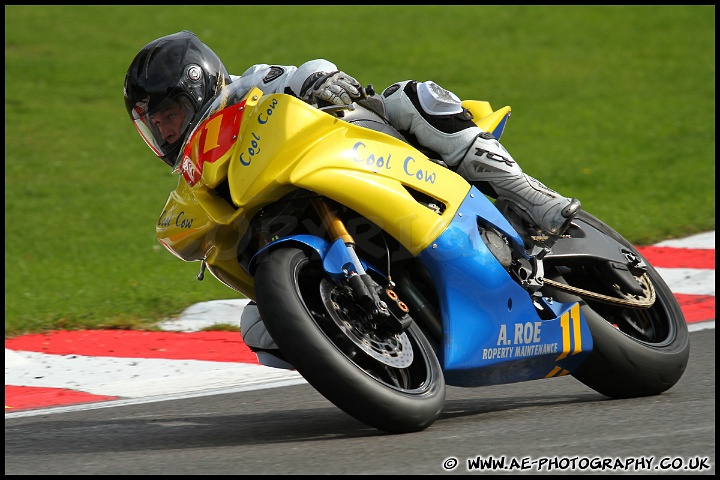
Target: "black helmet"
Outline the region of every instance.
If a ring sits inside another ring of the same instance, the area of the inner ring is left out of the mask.
[[[150,148],[168,165],[174,166],[185,139],[206,105],[231,81],[228,72],[217,55],[190,31],[183,31],[154,40],[141,49],[132,62],[127,73],[124,86],[124,93],[126,108],[138,131]],[[168,139],[163,139],[162,118],[177,122],[171,135],[165,134]]]

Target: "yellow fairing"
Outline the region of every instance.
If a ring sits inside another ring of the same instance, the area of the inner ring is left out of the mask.
[[[485,101],[467,100],[462,102],[463,107],[469,110],[474,115],[474,122],[478,127],[487,132],[494,132],[500,123],[504,121],[511,112],[511,106],[506,106],[495,111],[494,112],[489,102]]]
[[[237,255],[239,241],[247,225],[244,221],[234,222],[240,215],[215,193],[201,182],[192,187],[181,177],[177,188],[170,196],[156,226],[156,234],[159,240],[168,250],[185,261],[196,261],[205,260],[213,275],[230,287],[252,297],[254,280],[239,266]],[[219,212],[225,210],[224,223],[217,223],[218,218],[211,218],[207,211]]]
[[[195,199],[188,184],[180,177],[177,189],[171,193],[159,218],[156,227],[156,232],[160,241],[174,253],[181,258],[188,261],[202,259],[204,254],[201,244],[203,237],[214,228],[214,223]]]
[[[421,153],[407,144],[387,135],[353,125],[313,108],[289,95],[270,95],[262,98],[255,111],[243,124],[242,142],[229,168],[229,178],[233,201],[239,208],[249,208],[278,198],[292,188],[300,187],[334,199],[375,222],[403,244],[411,253],[416,254],[426,248],[445,228],[470,189],[469,184],[455,173],[430,161]],[[408,188],[424,193],[446,206],[445,212],[441,215],[420,204],[410,195]]]

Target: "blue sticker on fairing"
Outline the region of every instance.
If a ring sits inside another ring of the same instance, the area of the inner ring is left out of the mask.
[[[569,374],[576,368],[592,349],[592,341],[589,329],[577,303],[546,302],[543,308],[549,311],[545,320],[541,319],[531,297],[510,275],[489,250],[480,236],[477,225],[479,216],[500,230],[514,243],[523,241],[486,198],[473,189],[446,230],[419,257],[428,270],[435,282],[441,309],[443,333],[439,356],[448,384],[460,386],[476,386],[509,383]]]

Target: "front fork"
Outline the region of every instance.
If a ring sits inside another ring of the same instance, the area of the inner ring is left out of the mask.
[[[361,307],[366,314],[366,319],[373,328],[386,324],[391,330],[398,333],[409,327],[412,321],[407,305],[400,300],[390,284],[386,287],[380,287],[365,270],[355,250],[355,241],[346,228],[343,222],[329,206],[327,200],[321,197],[314,197],[311,202],[324,227],[329,233],[333,241],[342,240],[352,261],[343,266],[343,272],[351,289],[355,295]]]

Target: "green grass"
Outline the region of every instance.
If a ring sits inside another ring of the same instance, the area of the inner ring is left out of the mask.
[[[581,198],[584,207],[638,245],[715,229],[715,6],[573,6],[569,7],[487,6],[295,7],[282,6],[5,6],[5,336],[63,328],[147,328],[197,302],[238,296],[210,276],[200,284],[195,278],[199,264],[182,262],[160,247],[154,235],[155,221],[177,180],[142,142],[125,113],[122,92],[125,71],[138,49],[156,37],[184,29],[192,30],[222,57],[231,73],[239,74],[255,62],[296,65],[313,58],[327,58],[365,84],[373,83],[378,90],[400,79],[432,79],[462,97],[488,100],[496,108],[510,104],[514,111],[502,142],[527,172],[563,193]]]

